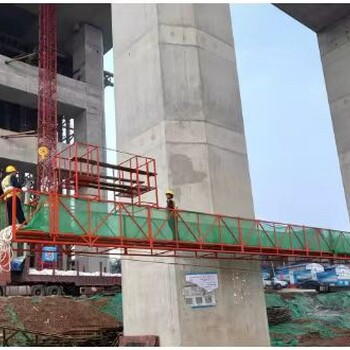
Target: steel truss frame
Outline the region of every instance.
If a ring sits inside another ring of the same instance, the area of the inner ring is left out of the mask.
[[[215,214],[206,214],[177,210],[171,212],[170,217],[174,217],[176,226],[181,226],[182,230],[186,230],[187,238],[175,240],[164,237],[164,231],[169,221],[169,213],[166,209],[91,198],[84,198],[87,217],[83,222],[67,204],[67,200],[75,200],[76,198],[55,193],[43,193],[31,191],[34,196],[41,196],[40,206],[34,209],[27,219],[29,223],[36,213],[44,208],[48,208],[48,228],[46,232],[13,225],[13,242],[38,243],[48,245],[76,245],[94,247],[105,250],[97,250],[95,254],[100,254],[112,248],[121,248],[124,255],[178,256],[199,257],[210,259],[224,259],[271,260],[286,257],[293,257],[298,259],[350,261],[350,233],[325,229],[257,220],[238,218]],[[79,229],[79,233],[63,231],[60,227],[60,215],[62,211]],[[106,209],[96,225],[92,225],[94,213],[92,209],[95,203],[104,204]],[[137,238],[124,233],[123,219],[127,219],[137,234]],[[215,243],[209,240],[213,228],[219,233]],[[105,224],[110,230],[109,235],[101,234],[100,229]],[[13,196],[13,222],[15,222],[16,205],[15,196]],[[207,223],[203,231],[203,219]],[[110,227],[111,219],[115,228]],[[243,225],[250,228],[242,230]],[[273,231],[268,232],[267,226]],[[231,243],[226,243],[229,238]],[[225,229],[225,238],[223,233]]]
[[[57,34],[56,11],[55,4],[40,4],[39,9],[39,82],[38,103],[38,155],[37,178],[37,188],[43,191],[47,191],[52,190],[55,174],[53,158],[56,153],[57,143]],[[39,150],[42,150],[40,155]]]

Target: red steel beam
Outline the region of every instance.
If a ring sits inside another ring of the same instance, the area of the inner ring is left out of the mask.
[[[14,242],[22,242],[55,245],[77,245],[93,247],[118,248],[137,250],[147,250],[150,255],[159,255],[159,251],[186,252],[199,255],[210,254],[217,256],[231,256],[235,258],[247,256],[252,256],[271,259],[277,257],[290,257],[312,259],[350,260],[350,254],[349,243],[350,233],[308,227],[310,237],[305,239],[305,228],[299,225],[282,224],[277,234],[278,224],[260,220],[244,219],[206,213],[204,222],[207,232],[201,230],[200,213],[196,213],[177,210],[173,212],[182,228],[183,239],[174,240],[169,236],[168,217],[164,209],[153,209],[147,206],[132,206],[121,202],[85,199],[84,215],[76,211],[76,198],[55,193],[43,195],[39,206],[26,218],[29,222],[39,214],[40,210],[45,210],[40,219],[46,227],[47,232],[36,230],[34,226],[23,226],[17,227],[14,223],[12,229]],[[127,219],[131,232],[124,232],[124,218]],[[208,237],[209,232],[215,226],[216,237]],[[93,210],[94,204],[101,205],[106,212],[99,212],[98,207]],[[227,231],[224,239],[220,230],[225,224]],[[13,195],[13,213],[16,213],[16,201]],[[60,217],[65,219],[66,225],[60,225]],[[296,236],[298,232],[298,239],[290,240],[292,234]],[[94,215],[98,222],[91,224]],[[244,237],[242,225],[246,225]],[[39,192],[29,191],[39,196]],[[111,232],[106,233],[107,227]],[[324,236],[325,232],[329,235]],[[310,241],[313,245],[309,246]]]
[[[17,230],[14,241],[19,242],[36,243],[62,245],[75,245],[111,248],[110,247],[130,249],[136,249],[149,250],[150,255],[158,255],[157,250],[177,251],[188,252],[215,253],[235,255],[236,257],[243,255],[275,257],[294,257],[299,258],[322,259],[350,260],[350,255],[319,251],[307,251],[303,249],[285,249],[269,247],[255,246],[214,244],[212,243],[208,244],[195,242],[189,242],[165,240],[155,240],[151,241],[147,239],[128,238],[116,237],[95,237],[93,242],[89,241],[86,236],[80,236],[73,234],[60,233],[54,236],[44,232],[38,231]]]

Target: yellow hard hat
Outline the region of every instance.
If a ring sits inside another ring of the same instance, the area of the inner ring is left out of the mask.
[[[169,194],[173,196],[174,196],[174,192],[173,191],[168,189],[165,193],[165,194]]]
[[[9,164],[6,168],[6,173],[9,173],[16,172],[16,168],[14,166],[10,165]]]

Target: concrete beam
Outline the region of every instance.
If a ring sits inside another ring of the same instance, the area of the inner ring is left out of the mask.
[[[13,62],[9,64],[4,64],[9,58],[0,54],[0,99],[10,102],[33,108],[37,108],[38,82],[38,68],[21,62]],[[58,94],[57,98],[58,104],[58,113],[68,115],[75,116],[83,110],[87,108],[89,101],[87,97],[86,84],[82,82],[60,75],[57,76],[58,87]]]
[[[284,4],[274,4],[275,6],[312,30],[316,32],[320,32],[331,25],[337,22],[343,18],[350,14],[350,5],[345,3],[337,4],[331,4],[333,3],[325,4],[299,4],[301,3],[288,4],[282,3]]]
[[[11,160],[33,164],[37,163],[37,136],[29,136],[31,137],[15,138],[0,138],[0,151],[1,149],[0,157],[2,157]],[[0,136],[7,135],[15,135],[18,133],[3,129],[0,129]],[[59,152],[68,146],[62,143],[58,143],[57,148]]]

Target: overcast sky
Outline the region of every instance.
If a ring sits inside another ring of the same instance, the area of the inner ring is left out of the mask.
[[[316,35],[310,30],[286,15],[271,4],[230,5],[238,69],[243,112],[256,217],[267,220],[302,224],[328,228],[350,230],[334,137]],[[107,146],[115,149],[114,93],[112,88],[105,88],[106,98]],[[111,50],[105,57],[105,69],[113,72],[113,58]]]

